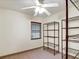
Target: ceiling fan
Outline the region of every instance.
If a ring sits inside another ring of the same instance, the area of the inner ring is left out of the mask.
[[[37,16],[39,14],[46,13],[48,16],[52,14],[44,8],[49,7],[58,7],[58,5],[59,4],[55,3],[50,4],[52,3],[48,4],[43,4],[39,2],[41,1],[37,0],[33,0],[35,1],[35,6],[27,7],[22,8],[24,11],[24,9],[28,9],[35,8],[35,12],[34,16]]]

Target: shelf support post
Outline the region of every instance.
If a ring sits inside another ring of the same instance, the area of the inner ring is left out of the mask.
[[[66,0],[66,59],[68,59],[68,0]]]

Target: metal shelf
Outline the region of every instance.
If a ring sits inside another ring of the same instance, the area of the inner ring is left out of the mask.
[[[43,30],[46,31],[58,31],[58,29],[51,29],[49,30]]]
[[[66,39],[64,37],[64,31],[66,29],[64,26],[65,23],[63,22],[67,20],[62,20],[61,23],[61,38],[62,42],[61,40],[62,48],[62,59],[63,59],[63,58],[65,54],[63,53],[66,53],[66,49],[68,49],[68,53],[70,57],[71,56],[75,57],[73,58],[75,59],[78,53],[79,53],[79,49],[78,51],[75,47],[72,47],[73,45],[70,47],[69,47],[71,43],[76,43],[74,44],[79,43],[79,39],[78,41],[79,37],[79,33],[75,34],[73,32],[76,31],[76,28],[78,31],[79,27],[79,26],[74,26],[70,27],[72,26],[68,27],[68,29],[69,30],[73,31],[71,32],[74,34],[68,35],[69,40],[68,38],[68,42],[70,43],[68,47],[69,48],[63,48],[64,46],[63,42],[64,43],[66,43]],[[79,16],[75,17],[69,18],[69,24],[71,22],[78,21],[79,20]],[[69,34],[70,34],[70,33],[69,32]],[[65,50],[65,51],[64,52],[64,50]],[[74,55],[75,56],[73,56],[73,55]],[[69,58],[68,57],[68,59],[69,59]]]
[[[57,46],[58,50],[59,53],[59,44],[60,46],[59,41],[59,22],[54,21],[54,22],[47,23],[43,24],[43,48],[45,47],[45,43],[46,44],[48,48],[53,47],[54,53],[55,56],[57,50],[56,49]],[[50,37],[53,41],[53,43],[49,42],[50,38],[49,40]],[[50,36],[48,33],[51,33],[52,31],[54,34]],[[56,45],[56,43],[55,39],[56,40],[57,38],[58,41]],[[44,33],[45,35],[44,31],[46,31],[46,35],[47,34],[45,37]],[[52,29],[49,28],[49,26],[52,26]],[[45,38],[46,40],[48,42],[45,42]],[[45,26],[47,28],[45,29],[44,28]],[[57,27],[56,28],[56,26],[57,26]],[[51,32],[49,32],[49,31],[50,31]],[[57,34],[56,35],[56,33],[57,33]]]
[[[79,12],[79,4],[78,6],[79,2],[78,4],[79,1],[77,0],[77,2],[73,1],[75,0],[70,0],[70,1],[75,7]]]
[[[53,25],[54,23],[57,24],[59,23],[57,22],[54,21],[54,22],[45,23],[44,25]]]
[[[71,22],[71,21],[75,21],[79,20],[79,16],[74,16],[76,17],[69,18],[68,21]],[[66,21],[64,18],[62,21]]]
[[[71,53],[76,55],[79,51],[79,50],[72,48],[68,48],[68,53]],[[65,50],[66,50],[66,48],[62,48]]]
[[[55,44],[50,42],[46,42],[43,44],[50,44],[48,45],[54,47],[54,45],[57,46],[59,46],[59,44]]]
[[[79,52],[78,52],[75,57],[74,59],[79,59]]]
[[[79,34],[74,34],[76,35],[70,35],[67,37],[74,37],[79,38]]]
[[[70,42],[79,43],[79,40],[68,40]],[[67,40],[62,40],[62,41],[66,41]]]
[[[79,29],[79,27],[70,27],[67,29]],[[67,28],[63,28],[61,29],[65,29]]]
[[[58,38],[60,37],[54,36],[45,36],[44,37],[54,38]]]

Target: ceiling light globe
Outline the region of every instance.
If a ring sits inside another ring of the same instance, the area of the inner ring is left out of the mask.
[[[40,8],[39,13],[40,14],[41,14],[46,10],[44,8]]]

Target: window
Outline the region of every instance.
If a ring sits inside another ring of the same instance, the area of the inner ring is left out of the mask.
[[[31,22],[31,37],[32,41],[34,39],[40,39],[41,37],[41,23],[33,22]]]

